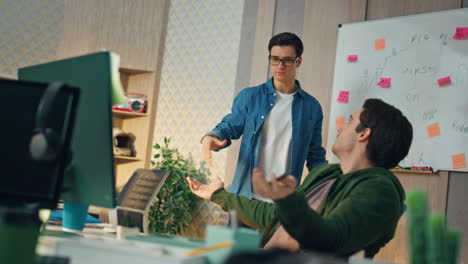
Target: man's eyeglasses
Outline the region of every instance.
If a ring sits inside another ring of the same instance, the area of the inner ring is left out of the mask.
[[[298,57],[294,59],[287,58],[283,59],[276,57],[269,56],[269,63],[272,65],[276,66],[280,64],[280,62],[282,62],[284,66],[290,66],[294,63],[296,63],[299,57]]]

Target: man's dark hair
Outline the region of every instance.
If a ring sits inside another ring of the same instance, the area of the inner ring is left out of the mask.
[[[407,155],[410,148],[413,136],[413,130],[411,124],[401,111],[379,99],[368,99],[364,102],[363,109],[364,109],[360,116],[360,125],[357,126],[356,131],[360,132],[366,128],[371,128],[371,133],[367,147],[367,151],[368,159],[376,166],[389,169],[395,167]]]
[[[296,35],[293,33],[286,32],[275,35],[271,38],[268,47],[268,49],[271,56],[271,50],[273,46],[293,46],[295,49],[296,53],[296,57],[300,57],[302,55],[303,51],[303,45],[301,39]]]

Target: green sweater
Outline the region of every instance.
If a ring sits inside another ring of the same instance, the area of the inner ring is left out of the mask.
[[[240,220],[246,224],[262,231],[262,245],[266,244],[281,223],[288,233],[299,242],[302,249],[313,250],[345,257],[349,256],[358,251],[364,249],[367,257],[372,257],[389,241],[393,238],[398,221],[403,212],[405,195],[399,180],[389,171],[383,168],[376,167],[357,171],[343,175],[339,164],[331,164],[317,167],[313,169],[298,189],[292,195],[280,200],[276,200],[274,204],[253,200],[227,192],[222,188],[213,193],[211,200],[219,205],[226,211],[235,209]],[[337,178],[330,190],[328,195],[316,211],[309,208],[305,195],[319,185],[332,178]]]

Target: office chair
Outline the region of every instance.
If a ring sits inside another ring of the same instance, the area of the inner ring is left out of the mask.
[[[109,211],[109,223],[127,226],[138,226],[141,232],[148,233],[148,214],[155,197],[164,183],[169,174],[169,171],[146,169],[138,169],[133,174],[118,196],[117,201],[117,206],[113,212]]]

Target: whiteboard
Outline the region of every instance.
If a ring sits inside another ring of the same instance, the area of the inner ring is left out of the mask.
[[[468,8],[349,24],[344,24],[339,28],[328,134],[328,160],[337,161],[330,150],[337,134],[336,121],[341,115],[347,118],[351,113],[360,109],[367,98],[379,98],[399,108],[413,125],[413,141],[409,154],[399,165],[404,166],[429,166],[441,170],[468,171],[466,167],[468,150],[468,40],[455,40],[453,37],[457,27],[468,27]],[[391,85],[387,88],[377,85],[382,78],[391,78]],[[348,102],[338,102],[341,91],[349,92]],[[438,80],[449,76],[452,81],[439,86]],[[377,47],[376,39],[385,39],[385,48]],[[357,61],[348,61],[348,55],[358,55]]]

